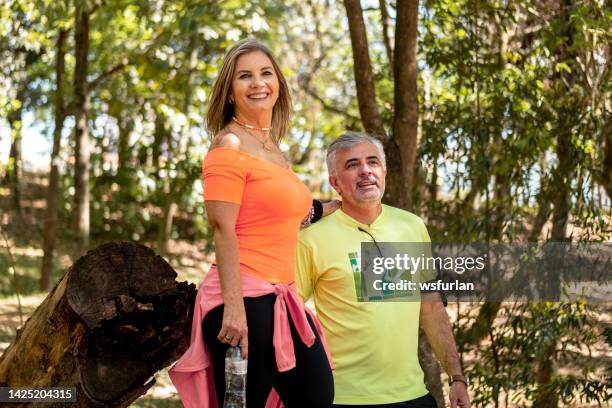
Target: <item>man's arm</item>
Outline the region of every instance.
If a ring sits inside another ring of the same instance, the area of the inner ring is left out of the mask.
[[[449,376],[463,374],[449,318],[440,297],[439,293],[435,292],[421,294],[422,298],[420,313],[420,323],[424,331],[432,349],[444,369]],[[467,408],[471,407],[466,385],[462,382],[458,381],[454,381],[451,385],[449,396],[452,408],[460,407]]]

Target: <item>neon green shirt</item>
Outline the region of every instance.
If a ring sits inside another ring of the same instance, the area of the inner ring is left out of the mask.
[[[317,314],[329,344],[334,364],[335,404],[386,404],[418,398],[428,393],[424,383],[424,375],[418,361],[418,337],[420,302],[358,302],[351,263],[355,253],[359,253],[361,242],[372,242],[371,238],[357,227],[368,231],[379,242],[429,242],[430,238],[422,220],[414,214],[383,204],[382,212],[371,225],[359,223],[340,209],[301,232],[297,252],[296,279],[300,295],[306,300],[313,295]]]

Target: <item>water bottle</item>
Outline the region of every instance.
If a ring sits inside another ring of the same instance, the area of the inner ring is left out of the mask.
[[[227,350],[225,360],[225,371],[226,387],[223,408],[246,408],[246,383],[248,362],[246,359],[242,359],[241,355],[240,346],[235,347],[231,347]]]

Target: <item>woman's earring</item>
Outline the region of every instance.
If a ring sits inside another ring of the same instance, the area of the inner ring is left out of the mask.
[[[234,104],[234,101],[232,97],[229,97],[229,102],[230,104]]]

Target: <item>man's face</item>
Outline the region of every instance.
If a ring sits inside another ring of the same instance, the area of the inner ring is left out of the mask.
[[[385,188],[385,182],[386,170],[382,159],[381,154],[376,146],[369,142],[362,142],[350,148],[336,152],[336,175],[329,177],[330,183],[335,190],[341,195],[342,200],[356,206],[363,206],[364,204],[377,203],[381,201]]]

